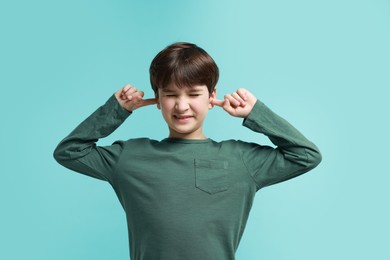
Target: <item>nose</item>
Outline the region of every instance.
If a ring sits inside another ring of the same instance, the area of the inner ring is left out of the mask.
[[[182,97],[179,97],[176,101],[175,105],[175,109],[179,112],[185,112],[189,107],[189,103],[187,99]]]

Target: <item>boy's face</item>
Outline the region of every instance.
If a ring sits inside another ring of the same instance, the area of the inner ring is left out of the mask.
[[[207,114],[208,110],[212,108],[211,100],[215,98],[216,91],[214,90],[210,96],[206,85],[198,85],[190,87],[177,88],[175,85],[171,85],[164,89],[158,89],[158,100],[157,107],[160,109],[169,129],[169,138],[194,139],[204,139],[206,138],[202,130],[203,122]]]

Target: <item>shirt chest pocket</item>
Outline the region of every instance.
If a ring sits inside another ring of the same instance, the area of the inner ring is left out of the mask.
[[[225,191],[228,189],[228,162],[226,161],[214,160],[196,159],[194,160],[195,170],[195,186],[199,189],[210,194],[213,194]]]

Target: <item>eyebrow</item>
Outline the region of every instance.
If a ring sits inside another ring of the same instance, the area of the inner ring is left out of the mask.
[[[188,88],[188,92],[201,92],[202,90],[202,88],[198,87],[190,87],[192,88]],[[168,88],[166,89],[161,89],[162,92],[175,92],[178,90],[174,89],[170,89]]]
[[[161,89],[162,92],[175,92],[175,90],[173,89]]]
[[[202,88],[198,87],[193,87],[192,89],[191,87],[189,91],[192,92],[197,92],[202,91]]]

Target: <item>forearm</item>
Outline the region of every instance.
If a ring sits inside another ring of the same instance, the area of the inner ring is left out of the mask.
[[[122,108],[118,103],[115,96],[111,96],[104,105],[100,107],[79,125],[67,136],[59,143],[54,152],[54,158],[62,165],[73,170],[84,173],[93,170],[91,168],[95,165],[94,161],[100,160],[99,163],[103,157],[112,157],[112,152],[104,148],[97,147],[96,143],[99,139],[107,136],[120,126],[130,114],[130,113]]]
[[[321,162],[322,158],[321,154],[317,146],[310,141],[301,133],[287,121],[276,114],[260,101],[257,101],[248,117],[244,120],[243,125],[256,132],[262,133],[267,136],[276,147],[275,149],[269,150],[266,159],[259,159],[260,164],[251,166],[256,169],[254,173],[262,186],[265,186],[292,178],[310,170],[317,166]]]
[[[292,125],[284,119],[272,111],[264,104],[260,101],[257,102],[249,116],[244,121],[243,125],[257,132],[265,134],[277,147],[285,152],[287,158],[291,157],[295,162],[305,164],[303,165],[314,164],[318,164],[321,159],[321,155],[319,149]]]

